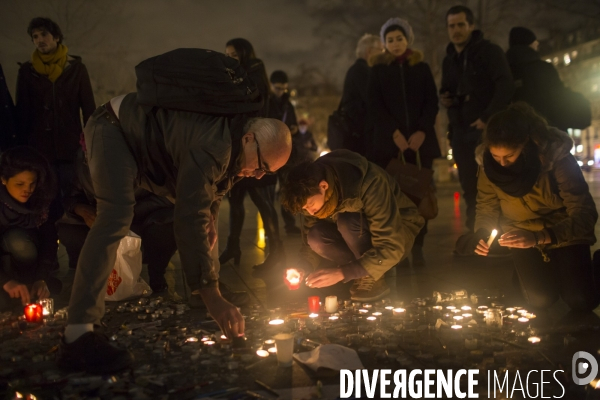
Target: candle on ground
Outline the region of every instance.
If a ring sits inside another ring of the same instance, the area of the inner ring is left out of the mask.
[[[334,313],[336,312],[338,308],[338,304],[337,297],[335,296],[327,296],[325,300],[325,311],[328,313]]]

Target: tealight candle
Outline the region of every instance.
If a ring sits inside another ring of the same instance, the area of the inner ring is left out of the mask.
[[[462,326],[460,325],[453,325],[452,324],[451,329],[458,330],[462,329]]]
[[[532,313],[527,313],[523,315],[525,317],[529,319],[533,319],[536,318],[536,315]]]
[[[368,321],[376,321],[377,318],[374,316],[370,316],[366,318]]]
[[[275,340],[271,339],[269,339],[264,341],[264,344],[273,347],[271,346],[275,344]]]
[[[516,313],[521,314],[527,314],[528,312],[528,311],[524,309],[521,309],[516,311],[518,312]]]
[[[510,308],[506,308],[506,311],[510,313],[512,313],[517,309],[513,307],[508,307]]]
[[[465,306],[467,305],[463,306],[462,305],[461,310],[466,311],[470,311],[472,308],[469,306]]]
[[[269,356],[269,352],[265,350],[261,349],[260,349],[256,351],[257,356],[264,358]]]
[[[449,311],[453,312],[451,313],[457,314],[461,312],[462,311],[458,309],[454,309]]]
[[[296,269],[295,268],[291,268],[286,270],[285,277],[284,281],[288,287],[289,290],[297,290],[300,286],[300,282],[301,276],[300,272]]]
[[[456,315],[452,317],[454,318],[453,319],[457,321],[459,321],[463,320],[463,317],[461,316]]]
[[[453,310],[457,308],[454,306],[447,306],[446,309],[449,310]]]
[[[38,303],[41,307],[42,305],[43,312],[43,316],[52,316],[54,313],[54,300],[51,298],[45,298],[47,299],[42,299],[37,301],[37,305]]]
[[[198,338],[196,337],[190,337],[186,339],[186,342],[198,342]]]
[[[376,317],[379,316],[383,315],[382,314],[381,312],[373,312],[372,315]]]
[[[329,319],[331,321],[335,321],[339,319],[340,318],[336,315],[332,315],[334,316],[330,316]]]
[[[488,309],[488,307],[486,306],[480,306],[477,308],[477,312],[482,314],[486,312]]]
[[[269,325],[280,325],[284,323],[285,321],[282,319],[274,319],[269,321]]]
[[[472,314],[470,313],[464,313],[461,315],[465,318],[471,318],[472,316]]]
[[[370,309],[372,308],[372,304],[366,303],[364,303],[363,306],[363,308]]]
[[[518,318],[518,321],[522,323],[530,322],[529,321],[529,319],[525,317],[522,317]]]
[[[33,322],[37,323],[42,322],[43,315],[43,311],[42,307],[38,304],[29,304],[25,307],[24,311],[27,323],[28,322]]]
[[[534,336],[528,338],[528,341],[533,344],[539,343],[542,340],[538,337]]]
[[[325,311],[328,313],[334,313],[338,310],[338,306],[337,297],[335,296],[327,296],[325,299]]]
[[[205,341],[204,340],[204,344],[208,346],[211,346],[215,344],[215,341],[209,340]]]
[[[267,350],[268,352],[268,353],[272,354],[276,354],[277,352],[277,351],[276,347],[272,347]]]
[[[310,312],[313,313],[318,313],[320,309],[320,300],[319,296],[310,296],[312,297],[308,297],[308,307]]]
[[[393,310],[393,315],[396,316],[400,316],[404,315],[405,311],[405,309],[403,308],[396,308],[394,309]]]
[[[366,309],[359,309],[359,311],[358,309],[359,313],[364,314],[368,313],[368,310]]]
[[[312,313],[308,316],[311,318],[313,318],[313,319],[318,317],[320,315],[316,313]]]
[[[200,340],[203,342],[204,342],[211,340],[207,337],[204,337]]]
[[[444,308],[441,306],[433,306],[432,309],[436,311],[440,311]]]
[[[393,310],[395,308],[392,306],[386,306],[385,309],[389,311]]]
[[[519,317],[519,316],[515,314],[512,314],[507,317],[510,319],[518,319]]]

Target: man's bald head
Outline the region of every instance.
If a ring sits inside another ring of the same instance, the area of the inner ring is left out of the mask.
[[[290,130],[282,121],[276,119],[266,118],[256,118],[249,121],[244,129],[245,133],[242,139],[244,157],[240,174],[241,176],[261,178],[265,172],[275,172],[286,164],[290,156],[292,148],[292,142]]]

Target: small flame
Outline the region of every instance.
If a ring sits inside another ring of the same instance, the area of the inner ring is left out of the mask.
[[[286,270],[286,278],[289,283],[293,285],[299,284],[300,280],[300,274],[298,270],[294,268],[292,268]]]

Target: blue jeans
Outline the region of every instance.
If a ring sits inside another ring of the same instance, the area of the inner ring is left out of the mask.
[[[307,235],[307,240],[309,245],[313,251],[325,259],[330,260],[339,265],[344,265],[359,258],[368,250],[372,247],[371,236],[366,218],[359,213],[339,213],[337,219],[337,223],[333,223],[328,220],[322,220],[310,228]]]

